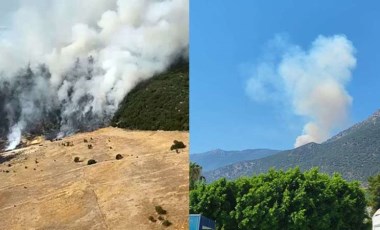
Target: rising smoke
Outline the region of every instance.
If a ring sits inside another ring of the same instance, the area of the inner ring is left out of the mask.
[[[31,1],[24,0],[12,15],[11,24],[0,39],[0,137],[8,136],[8,149],[15,148],[20,141],[23,132],[44,134],[53,130],[53,135],[63,136],[82,130],[94,129],[108,123],[117,109],[119,104],[128,92],[139,82],[165,70],[177,58],[188,57],[188,0],[83,0],[49,1],[45,0]]]
[[[310,50],[306,51],[297,46],[289,45],[284,51],[278,63],[260,63],[257,67],[255,76],[249,79],[247,86],[247,92],[255,101],[268,101],[265,99],[282,98],[286,98],[285,104],[290,104],[293,112],[297,115],[303,116],[309,120],[304,126],[302,135],[298,136],[294,145],[296,147],[312,142],[320,143],[326,140],[334,129],[338,128],[343,125],[348,117],[348,111],[352,102],[352,98],[345,89],[346,84],[350,81],[352,69],[356,66],[356,61],[354,54],[355,50],[351,42],[345,36],[339,35],[329,37],[319,36],[312,44]],[[273,96],[281,94],[279,97]]]

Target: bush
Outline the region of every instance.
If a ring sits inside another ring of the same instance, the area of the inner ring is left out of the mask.
[[[168,220],[164,220],[162,223],[162,225],[167,227],[173,224]]]
[[[152,222],[156,222],[157,221],[153,216],[149,216],[148,219]]]
[[[174,140],[173,143],[175,143],[171,146],[170,150],[176,150],[184,148],[186,148],[186,145],[181,141]]]
[[[74,160],[75,164],[76,163],[80,162],[80,158],[79,157],[75,157]]]
[[[97,162],[97,161],[93,159],[89,159],[91,160],[88,160],[87,165],[90,165],[98,163]]]
[[[159,215],[158,220],[163,221],[164,219],[164,217],[160,216]]]
[[[164,215],[168,212],[161,207],[161,206],[155,206],[155,209],[157,213],[161,215]]]
[[[117,154],[115,158],[117,159],[115,160],[119,160],[124,158],[123,157],[121,154]]]
[[[65,141],[67,142],[63,142],[62,145],[67,147],[71,147],[74,146],[73,142],[71,141]]]

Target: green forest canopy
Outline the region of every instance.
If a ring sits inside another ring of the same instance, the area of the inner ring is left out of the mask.
[[[321,173],[315,168],[302,173],[298,167],[287,171],[276,171],[272,169],[267,173],[251,177],[242,177],[234,181],[227,181],[224,177],[210,184],[198,183],[190,193],[190,213],[200,213],[212,219],[216,220],[218,229],[239,229],[243,230],[266,229],[368,229],[365,195],[358,182],[346,182],[338,173],[331,176]]]
[[[187,61],[180,61],[175,64],[167,71],[139,84],[128,94],[120,105],[111,122],[112,126],[123,128],[142,130],[189,130],[189,65]]]

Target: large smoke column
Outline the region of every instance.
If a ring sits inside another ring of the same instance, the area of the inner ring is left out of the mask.
[[[297,137],[294,146],[297,147],[311,142],[315,142],[319,143],[324,141],[330,136],[332,131],[345,123],[348,116],[348,111],[353,100],[344,87],[351,80],[351,72],[356,64],[356,60],[354,56],[355,49],[350,41],[345,36],[337,35],[330,37],[319,36],[312,44],[310,50],[306,51],[297,46],[292,45],[287,47],[279,62],[275,65],[271,65],[267,63],[261,63],[256,73],[265,73],[260,76],[255,76],[248,81],[247,90],[254,100],[258,100],[266,98],[271,94],[287,94],[282,98],[287,98],[295,114],[306,117],[309,121],[305,125],[303,129],[303,134]],[[266,71],[262,71],[263,67],[267,66]],[[277,92],[269,91],[275,89]]]
[[[18,144],[22,132],[35,126],[42,126],[45,121],[59,121],[60,135],[66,135],[79,130],[97,127],[107,123],[117,109],[120,102],[131,89],[139,82],[165,70],[175,59],[188,56],[188,0],[100,0],[32,1],[23,0],[18,10],[13,14],[12,23],[5,34],[0,39],[0,114],[7,125],[7,130],[0,127],[0,131],[8,131],[9,148],[13,148]]]

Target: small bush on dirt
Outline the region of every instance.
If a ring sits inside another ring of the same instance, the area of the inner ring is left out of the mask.
[[[79,157],[75,157],[74,160],[75,164],[76,163],[80,162],[80,158]]]
[[[64,146],[71,147],[69,146],[74,146],[73,142],[71,141],[66,141],[68,142],[63,142],[62,145]]]
[[[163,221],[164,219],[164,217],[160,216],[159,215],[158,220]]]
[[[161,207],[161,206],[155,206],[155,209],[157,213],[161,215],[164,215],[168,212]]]
[[[175,143],[171,146],[170,150],[176,150],[184,148],[186,148],[186,145],[181,141],[174,140],[173,143]]]
[[[167,227],[173,224],[168,220],[164,220],[162,223],[163,226]]]
[[[124,159],[123,158],[123,156],[121,154],[117,154],[116,156],[116,160]]]
[[[92,159],[88,160],[87,166],[88,165],[96,164],[97,163],[96,160]]]
[[[87,143],[89,141],[86,139],[84,139],[84,143]]]
[[[152,222],[156,222],[157,221],[153,216],[149,216],[148,219]]]
[[[93,145],[92,144],[88,144],[88,149],[92,149],[93,147]]]

